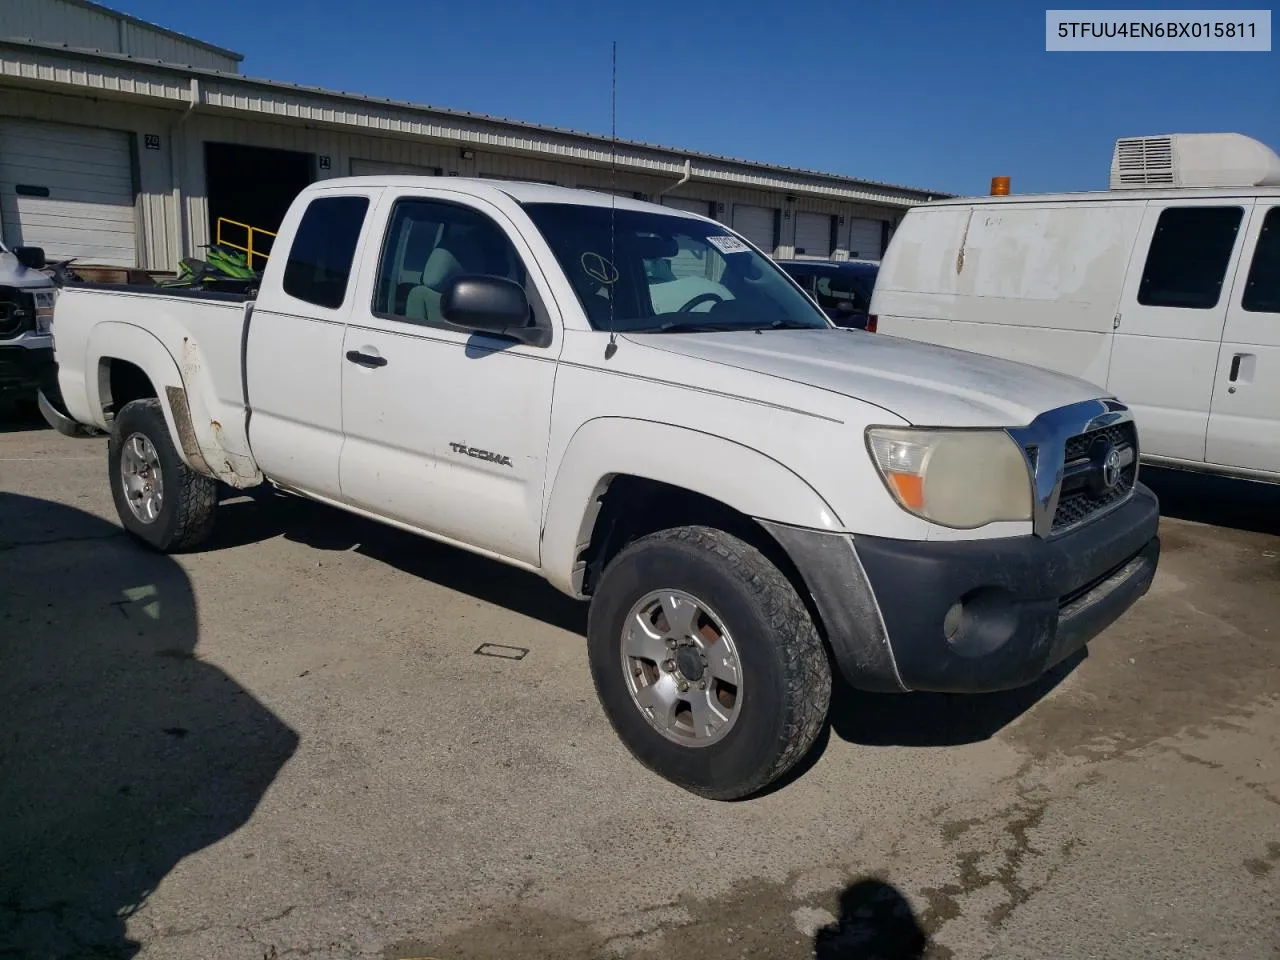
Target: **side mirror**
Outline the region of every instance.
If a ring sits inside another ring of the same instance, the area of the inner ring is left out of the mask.
[[[44,248],[29,246],[20,246],[12,249],[16,258],[25,268],[36,270],[43,269],[47,264]]]
[[[508,336],[526,343],[538,339],[541,332],[532,323],[532,310],[524,289],[518,284],[506,278],[487,276],[462,276],[450,282],[442,293],[441,313],[446,322],[458,328],[500,336]]]

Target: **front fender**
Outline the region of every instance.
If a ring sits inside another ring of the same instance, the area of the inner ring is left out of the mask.
[[[781,463],[756,450],[726,439],[673,424],[628,418],[604,417],[584,422],[570,439],[548,492],[545,506],[540,559],[543,574],[558,590],[577,596],[581,585],[574,572],[578,556],[589,546],[602,495],[615,475],[631,475],[676,486],[712,498],[745,515],[782,524],[826,531],[843,530],[843,523],[829,504],[803,479]]]

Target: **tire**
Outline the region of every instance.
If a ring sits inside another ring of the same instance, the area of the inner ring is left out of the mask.
[[[153,398],[129,402],[114,418],[108,444],[109,480],[118,515],[123,526],[132,535],[154,549],[164,553],[177,553],[195,548],[208,540],[213,531],[217,501],[217,481],[191,470],[183,463],[174,445],[159,400]],[[133,466],[141,459],[149,462],[153,452],[155,464],[146,476],[154,481],[157,467],[159,483],[143,488],[152,491],[158,486],[161,493],[157,510],[135,512],[122,466],[126,461]],[[147,455],[141,458],[135,453],[140,449]],[[134,453],[126,454],[127,444]]]
[[[644,766],[688,791],[710,799],[731,800],[751,796],[777,780],[805,756],[823,727],[830,703],[832,680],[829,658],[807,609],[788,579],[758,550],[726,532],[692,525],[668,530],[639,539],[623,549],[604,571],[592,600],[587,628],[590,665],[598,697],[619,738]],[[740,681],[736,686],[712,675],[726,652],[735,654],[737,669],[720,671]],[[641,647],[662,657],[660,643],[673,653],[664,663],[651,667],[649,657],[628,657]],[[693,630],[671,629],[670,619],[688,621],[688,599],[699,607]],[[665,704],[673,692],[690,700],[672,714]],[[692,710],[709,697],[713,712]],[[673,649],[668,634],[689,636]],[[659,612],[646,619],[656,593]],[[641,702],[663,701],[658,708],[641,708]],[[637,616],[650,626],[636,631]],[[695,725],[697,715],[714,721]],[[662,717],[663,733],[651,716]]]

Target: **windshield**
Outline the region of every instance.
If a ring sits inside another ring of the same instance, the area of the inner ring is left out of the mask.
[[[716,223],[659,213],[582,205],[530,203],[523,206],[551,247],[595,329],[622,332],[696,332],[753,329],[830,327],[826,318],[769,259],[765,258]],[[611,238],[611,216],[616,218]]]

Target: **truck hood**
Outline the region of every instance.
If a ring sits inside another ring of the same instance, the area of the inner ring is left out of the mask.
[[[629,335],[635,342],[667,352],[808,385],[874,404],[916,425],[995,427],[1026,425],[1043,412],[1069,404],[1110,396],[1105,390],[1081,380],[1020,363],[879,334],[835,329],[823,330],[740,331],[711,333]]]
[[[13,254],[7,251],[0,250],[0,285],[24,289],[41,289],[54,287],[53,279],[39,271],[32,270],[22,265]]]

